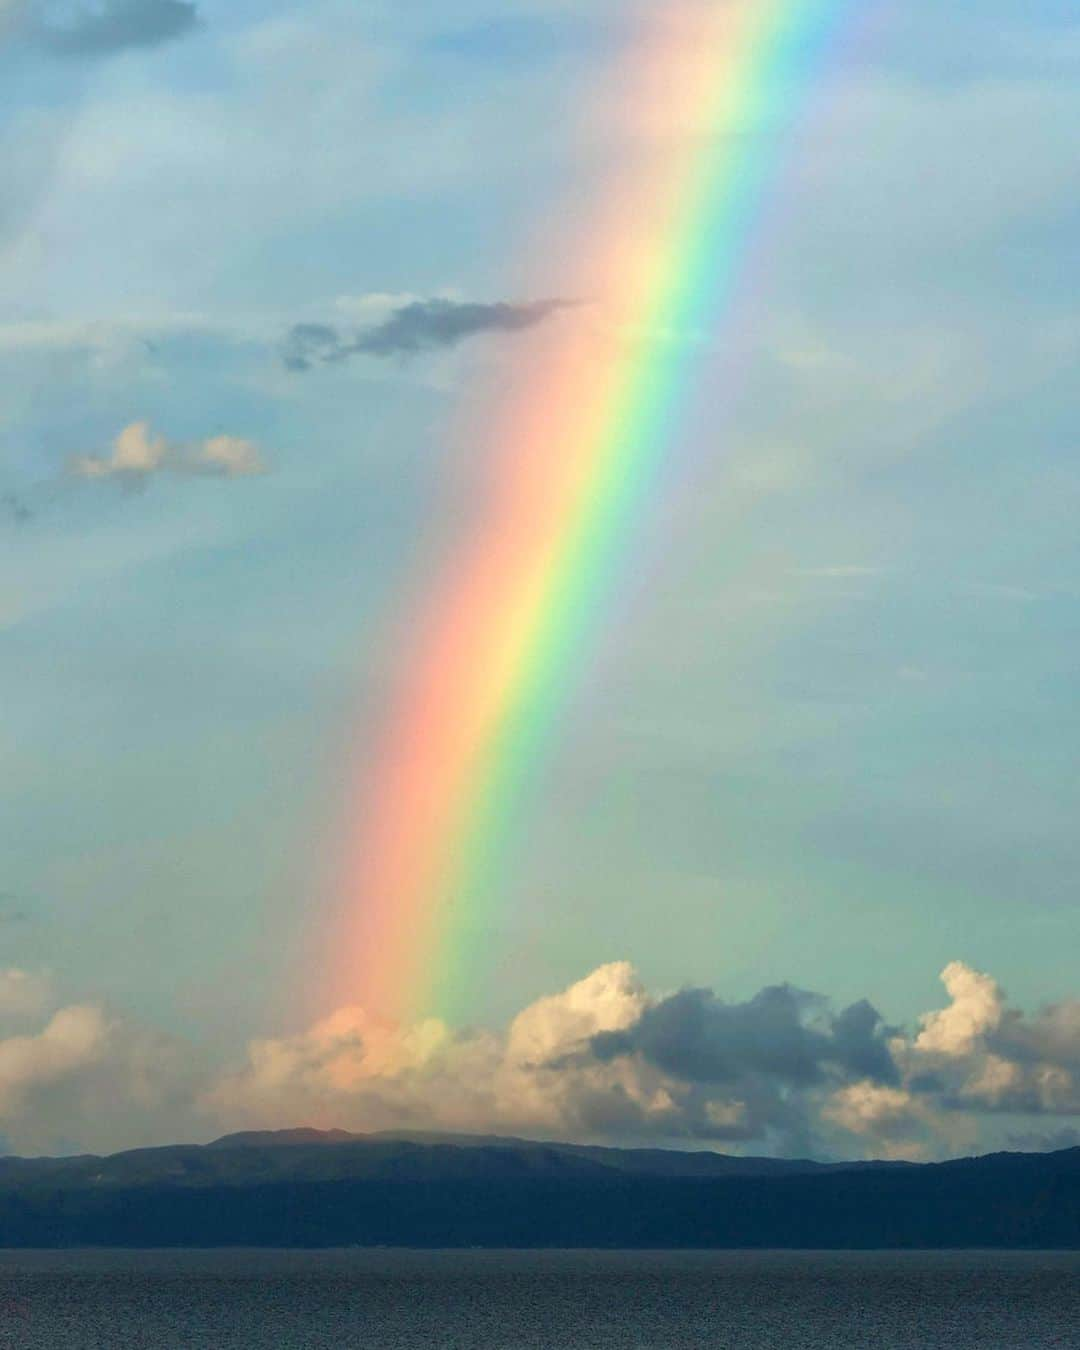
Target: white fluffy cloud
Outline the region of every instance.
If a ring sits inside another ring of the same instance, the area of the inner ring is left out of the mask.
[[[660,1073],[644,1064],[602,1064],[582,1052],[595,1034],[627,1028],[642,1012],[648,998],[630,965],[617,963],[600,968],[559,995],[542,998],[519,1013],[503,1036],[483,1031],[457,1032],[434,1018],[402,1029],[374,1022],[360,1007],[344,1008],[295,1037],[252,1042],[247,1065],[211,1086],[203,1106],[232,1126],[267,1127],[288,1118],[355,1129],[417,1128],[535,1133],[568,1138],[661,1134],[678,1127],[677,1110]]]
[[[1003,988],[990,976],[953,961],[941,975],[951,1001],[945,1009],[922,1016],[919,1031],[911,1042],[894,1041],[894,1052],[912,1083],[942,1100],[952,1110],[1031,1114],[1080,1115],[1080,1000],[1070,998],[1044,1008],[1032,1017],[1009,1005]]]
[[[90,1006],[73,1006],[57,1011],[37,1035],[9,1037],[0,1043],[0,1114],[8,1117],[24,1113],[28,1099],[36,1089],[71,1077],[79,1071],[99,1064],[104,1053],[107,1027],[101,1010]]]
[[[12,1020],[33,1021],[38,1029],[0,1036],[0,1135],[9,1149],[29,1154],[118,1149],[190,1135],[194,1126],[190,1110],[195,1084],[190,1053],[153,1030],[142,1029],[91,1002],[57,1007],[51,980],[41,974],[13,969],[0,974],[0,1025],[10,1030]]]
[[[892,1087],[857,1081],[836,1091],[823,1112],[825,1118],[849,1133],[865,1137],[874,1151],[890,1156],[916,1156],[921,1152],[948,1152],[975,1147],[982,1127],[992,1116],[1080,1116],[1080,1000],[1069,999],[1045,1008],[1032,1017],[1009,1005],[1005,992],[993,977],[958,961],[949,964],[940,975],[950,1001],[944,1008],[923,1014],[913,1037],[894,1036],[889,1048],[899,1070],[899,1082]]]
[[[943,970],[941,979],[952,1001],[947,1008],[925,1014],[921,1019],[921,1029],[914,1041],[914,1051],[929,1056],[940,1055],[950,1059],[969,1056],[985,1035],[1000,1025],[1004,1010],[1004,999],[999,986],[990,976],[976,971],[960,962],[952,962]]]
[[[186,475],[232,478],[247,477],[265,472],[266,468],[257,446],[249,440],[225,434],[188,444],[170,442],[163,436],[153,434],[147,421],[138,421],[127,426],[119,433],[106,453],[74,456],[69,463],[70,470],[75,476],[88,479],[112,479],[133,484],[145,482],[152,475],[163,472]]]

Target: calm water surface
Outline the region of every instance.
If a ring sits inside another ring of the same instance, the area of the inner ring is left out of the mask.
[[[348,1350],[608,1350],[802,1350],[966,1350],[1080,1350],[1080,1254],[994,1253],[685,1253],[336,1251],[332,1252],[94,1252],[56,1253],[0,1252],[0,1346],[48,1350],[190,1350]]]

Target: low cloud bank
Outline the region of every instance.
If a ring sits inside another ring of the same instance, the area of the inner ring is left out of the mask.
[[[569,988],[529,1004],[501,1031],[455,1029],[435,1018],[404,1027],[380,1023],[359,1006],[344,1007],[295,1035],[251,1041],[244,1062],[222,1072],[200,1067],[195,1050],[134,1026],[91,1003],[59,1008],[48,980],[19,970],[0,973],[0,1129],[16,1149],[109,1148],[202,1137],[229,1130],[306,1124],[363,1131],[400,1128],[507,1133],[583,1141],[721,1146],[751,1153],[929,1158],[1004,1146],[1048,1147],[1075,1139],[1080,1118],[1080,999],[1060,1001],[1031,1016],[1011,1006],[994,978],[955,961],[943,973],[947,1004],[921,1016],[910,1031],[891,1026],[864,1000],[837,1011],[824,996],[786,985],[766,988],[745,1002],[729,1003],[708,989],[651,994],[629,963],[605,964]]]
[[[687,989],[660,998],[647,992],[631,965],[606,965],[569,989],[525,1008],[502,1036],[456,1033],[438,1021],[398,1032],[372,1025],[361,1008],[344,1009],[295,1038],[252,1043],[248,1066],[216,1083],[208,1098],[224,1117],[263,1127],[288,1118],[359,1128],[417,1127],[533,1132],[569,1139],[717,1142],[754,1150],[839,1156],[931,1157],[976,1147],[988,1116],[1080,1116],[1080,999],[1054,1004],[1032,1017],[1008,1006],[998,982],[956,961],[941,975],[950,1002],[922,1016],[911,1034],[890,1025],[865,999],[837,1012],[826,997],[788,985],[766,988],[744,1003],[728,1003],[711,990]]]
[[[191,1107],[201,1086],[190,1049],[151,1029],[143,1028],[91,1001],[62,1005],[48,975],[11,969],[0,972],[0,1132],[9,1150],[27,1154],[52,1154],[115,1150],[152,1142],[164,1142],[172,1136],[188,1137],[204,1124]]]
[[[393,309],[379,324],[358,332],[344,333],[336,326],[318,323],[295,324],[287,336],[283,353],[284,364],[293,371],[306,371],[317,365],[338,364],[358,354],[378,358],[407,355],[456,346],[466,339],[486,333],[517,333],[536,326],[567,306],[570,302],[552,299],[529,302],[474,303],[444,299],[414,300]]]

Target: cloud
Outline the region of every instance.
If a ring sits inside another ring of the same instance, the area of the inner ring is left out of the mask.
[[[882,1018],[869,1003],[861,1002],[833,1017],[823,997],[788,986],[768,987],[744,1004],[726,1004],[708,990],[685,990],[648,1008],[634,1027],[622,1032],[600,1034],[591,1046],[600,1059],[635,1053],[688,1081],[708,1083],[737,1083],[756,1075],[795,1086],[821,1082],[832,1067],[890,1084],[898,1080],[897,1070],[885,1042]]]
[[[461,302],[447,299],[413,300],[395,309],[376,326],[346,336],[335,326],[317,323],[296,324],[289,332],[282,357],[289,370],[304,371],[315,365],[337,364],[357,354],[383,358],[446,348],[483,333],[515,333],[536,326],[572,302],[557,300],[483,303]]]
[[[923,1015],[919,1032],[909,1044],[894,1040],[893,1049],[913,1086],[938,1097],[944,1107],[955,1111],[1069,1115],[1080,1115],[1080,999],[1069,999],[1047,1006],[1032,1017],[1009,1006],[1005,992],[993,977],[955,961],[941,975],[951,1001],[945,1009]]]
[[[914,1051],[929,1056],[937,1055],[954,1058],[970,1055],[984,1034],[1000,1024],[1004,1009],[1004,995],[992,977],[978,972],[960,962],[952,962],[943,970],[941,979],[952,1001],[946,1009],[925,1014],[921,1019],[922,1028],[915,1039]]]
[[[604,1032],[592,1039],[590,1052],[602,1061],[620,1060],[650,1066],[664,1076],[667,1090],[682,1112],[682,1132],[701,1138],[768,1141],[784,1151],[813,1151],[815,1131],[814,1116],[823,1097],[838,1084],[864,1081],[871,1089],[897,1084],[900,1076],[886,1041],[889,1031],[874,1006],[863,1000],[835,1015],[825,997],[786,985],[765,988],[745,1003],[727,1004],[710,990],[689,989],[650,1003],[633,1025],[616,1033]]]
[[[174,443],[159,435],[152,434],[149,422],[141,421],[128,425],[118,435],[107,453],[74,456],[69,462],[69,472],[76,477],[87,479],[112,479],[133,486],[144,484],[151,476],[164,472],[188,476],[210,476],[230,479],[257,475],[267,471],[259,450],[252,441],[230,435],[217,435],[195,443]]]
[[[0,1034],[0,1131],[15,1151],[35,1154],[89,1150],[106,1151],[187,1136],[196,1128],[191,1106],[195,1093],[196,1072],[190,1051],[173,1040],[108,1012],[102,1005],[90,1001],[60,1006],[51,978],[40,973],[9,969],[0,974],[0,1029],[9,1034]],[[40,1029],[12,1031],[11,1023],[36,1023]]]
[[[932,1134],[940,1125],[929,1105],[907,1090],[864,1081],[851,1084],[837,1090],[822,1108],[823,1119],[837,1126],[846,1134],[872,1140],[871,1152],[878,1156],[894,1159],[916,1159],[923,1154],[922,1137],[928,1128]]]
[[[743,1152],[830,1157],[939,1157],[1003,1146],[1070,1147],[1080,1118],[1075,1069],[1080,1060],[1080,1003],[1066,1000],[1030,1017],[1011,1007],[993,979],[957,962],[944,971],[950,1004],[920,1017],[910,1034],[889,1026],[865,999],[836,1012],[826,997],[787,985],[769,986],[744,1002],[728,1003],[708,989],[652,994],[629,963],[614,961],[562,990],[530,1002],[501,1030],[456,1028],[435,1017],[400,1026],[382,1022],[357,1004],[343,1007],[294,1034],[253,1039],[240,1063],[215,1069],[192,1050],[87,1001],[59,1006],[51,979],[18,969],[0,973],[0,1129],[18,1149],[123,1147],[210,1136],[229,1130],[306,1124],[357,1130],[422,1129],[629,1144],[726,1146]],[[1036,1126],[1049,1111],[1066,1119],[1051,1133]]]
[[[197,6],[189,0],[96,0],[96,3],[23,5],[25,30],[35,43],[60,57],[83,59],[99,57],[131,49],[156,47],[189,34],[200,22]]]
[[[344,1008],[297,1036],[251,1043],[247,1065],[213,1085],[202,1104],[222,1121],[239,1127],[295,1118],[326,1125],[335,1120],[358,1130],[402,1127],[530,1133],[570,1138],[655,1136],[678,1127],[677,1112],[657,1073],[647,1067],[571,1059],[596,1034],[620,1029],[637,1019],[648,998],[633,969],[624,962],[602,967],[558,995],[544,997],[520,1012],[503,1035],[482,1031],[456,1031],[435,1018],[402,1029],[378,1023],[358,1007]]]
[[[37,1088],[70,1076],[77,1070],[97,1063],[102,1056],[106,1032],[106,1023],[101,1010],[90,1006],[72,1006],[56,1012],[41,1032],[32,1036],[16,1036],[0,1041],[0,1116],[9,1116],[24,1111],[27,1097]]]
[[[995,981],[957,962],[942,975],[952,1000],[947,1008],[924,1014],[911,1035],[889,1026],[865,999],[835,1012],[826,997],[787,985],[768,987],[743,1003],[727,1003],[710,990],[690,989],[659,997],[649,993],[630,964],[602,966],[580,982],[526,1006],[503,1033],[456,1031],[437,1019],[398,1029],[373,1021],[360,1007],[344,1008],[297,1036],[252,1042],[246,1065],[213,1083],[202,1104],[229,1127],[265,1127],[299,1119],[356,1129],[425,1128],[523,1133],[556,1138],[671,1143],[689,1140],[723,1142],[753,1151],[841,1156],[932,1157],[974,1147],[996,1094],[1015,1092],[1019,1084],[1056,1082],[1061,1103],[1063,1060],[1080,1055],[1080,1018],[1074,1026],[1074,1003],[1058,1004],[1031,1020],[1008,1008]],[[1014,1108],[1040,1114],[1047,1108],[1029,1092]],[[1080,1114],[1080,1100],[1065,1112]]]
[[[266,472],[266,467],[255,444],[249,440],[226,434],[222,434],[208,438],[188,452],[187,457],[180,460],[184,472],[209,476],[234,478],[257,475]]]
[[[616,962],[599,968],[586,978],[559,994],[539,999],[518,1015],[511,1025],[507,1041],[508,1053],[515,1062],[524,1065],[542,1065],[554,1062],[566,1053],[584,1045],[601,1035],[615,1035],[638,1022],[650,1005],[645,989],[629,962]]]

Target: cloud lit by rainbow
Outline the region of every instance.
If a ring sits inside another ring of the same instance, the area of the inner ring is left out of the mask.
[[[574,269],[592,280],[588,303],[551,325],[530,349],[528,376],[493,401],[484,413],[482,499],[467,531],[430,586],[424,609],[413,618],[411,643],[358,796],[346,874],[344,931],[336,933],[336,993],[393,1020],[454,1010],[456,993],[476,967],[475,938],[505,885],[524,788],[552,737],[587,641],[615,587],[632,533],[659,491],[684,406],[718,347],[739,339],[728,320],[765,203],[799,115],[852,8],[840,0],[734,0],[730,3],[660,4],[636,24],[626,60],[614,73],[612,105],[656,143],[643,169],[604,189],[604,199],[573,245]],[[708,343],[672,340],[704,332]]]

